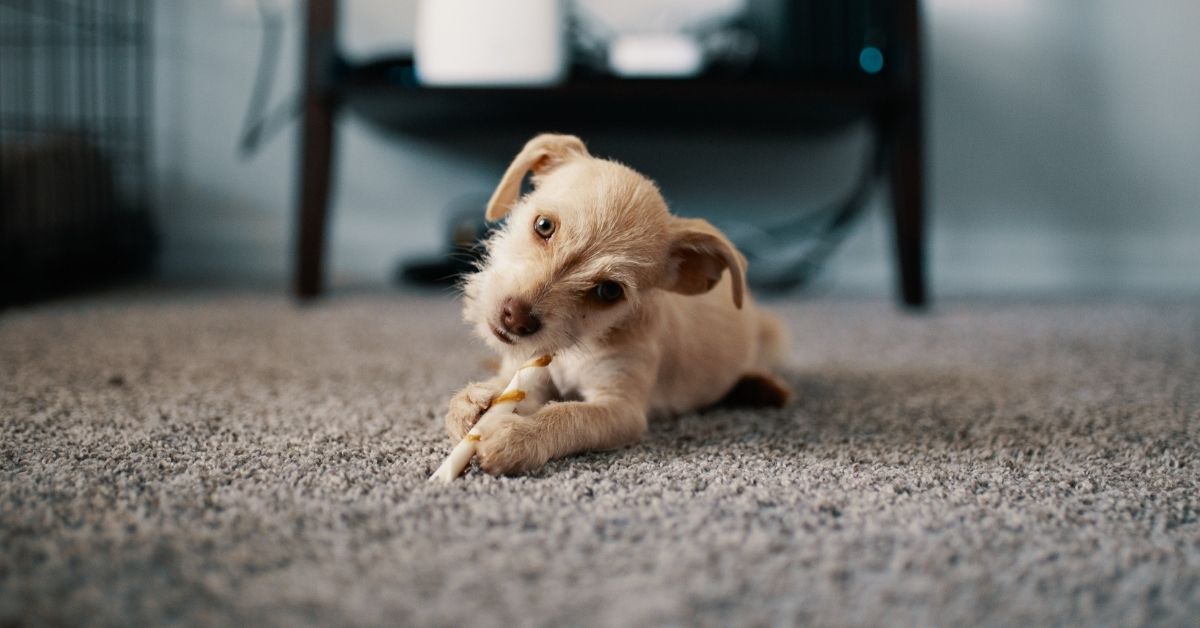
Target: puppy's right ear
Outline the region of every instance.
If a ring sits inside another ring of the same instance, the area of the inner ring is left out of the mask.
[[[530,140],[509,166],[488,203],[485,217],[490,221],[497,221],[507,215],[518,200],[522,181],[527,173],[531,172],[536,176],[546,174],[572,158],[590,156],[582,141],[573,135],[541,134]]]
[[[733,302],[738,309],[742,309],[745,286],[746,259],[719,229],[703,219],[683,218],[676,217],[672,229],[674,233],[669,255],[672,261],[671,276],[664,287],[668,290],[687,295],[701,294],[709,291],[718,283],[726,269],[730,272]]]

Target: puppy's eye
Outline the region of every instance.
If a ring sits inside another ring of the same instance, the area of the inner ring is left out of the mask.
[[[533,226],[535,233],[544,239],[549,239],[555,230],[556,226],[553,220],[547,217],[539,215],[535,220]]]
[[[621,285],[613,281],[605,281],[598,284],[594,289],[594,293],[597,299],[605,303],[613,303],[619,300],[623,295],[623,289]]]

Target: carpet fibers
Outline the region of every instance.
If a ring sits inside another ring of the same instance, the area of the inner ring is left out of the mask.
[[[658,423],[637,447],[557,461],[530,476],[498,479],[473,474],[449,487],[425,483],[450,446],[439,424],[446,399],[456,386],[482,375],[486,350],[467,335],[452,301],[433,298],[349,295],[299,309],[283,298],[241,294],[117,294],[0,312],[0,625],[453,625],[457,626],[658,625],[1194,625],[1200,614],[1200,308],[1185,304],[947,302],[925,317],[899,314],[887,302],[841,301],[777,304],[796,340],[791,380],[799,400],[785,410],[721,409]]]

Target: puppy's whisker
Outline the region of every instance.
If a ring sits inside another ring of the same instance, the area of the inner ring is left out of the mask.
[[[580,339],[579,337],[569,331],[564,330],[564,335],[571,341],[571,348],[579,352],[586,358],[590,358],[594,356],[594,350]]]

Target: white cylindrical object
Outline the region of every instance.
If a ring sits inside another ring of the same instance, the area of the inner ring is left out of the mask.
[[[485,86],[538,86],[559,83],[565,76],[567,67],[566,24],[563,0],[420,0],[417,10],[414,54],[418,79],[426,85]]]
[[[697,76],[704,69],[704,53],[699,43],[693,36],[677,33],[666,34],[630,35],[619,37],[610,43],[609,54],[609,66],[616,75],[624,77],[656,77],[683,78]]]

